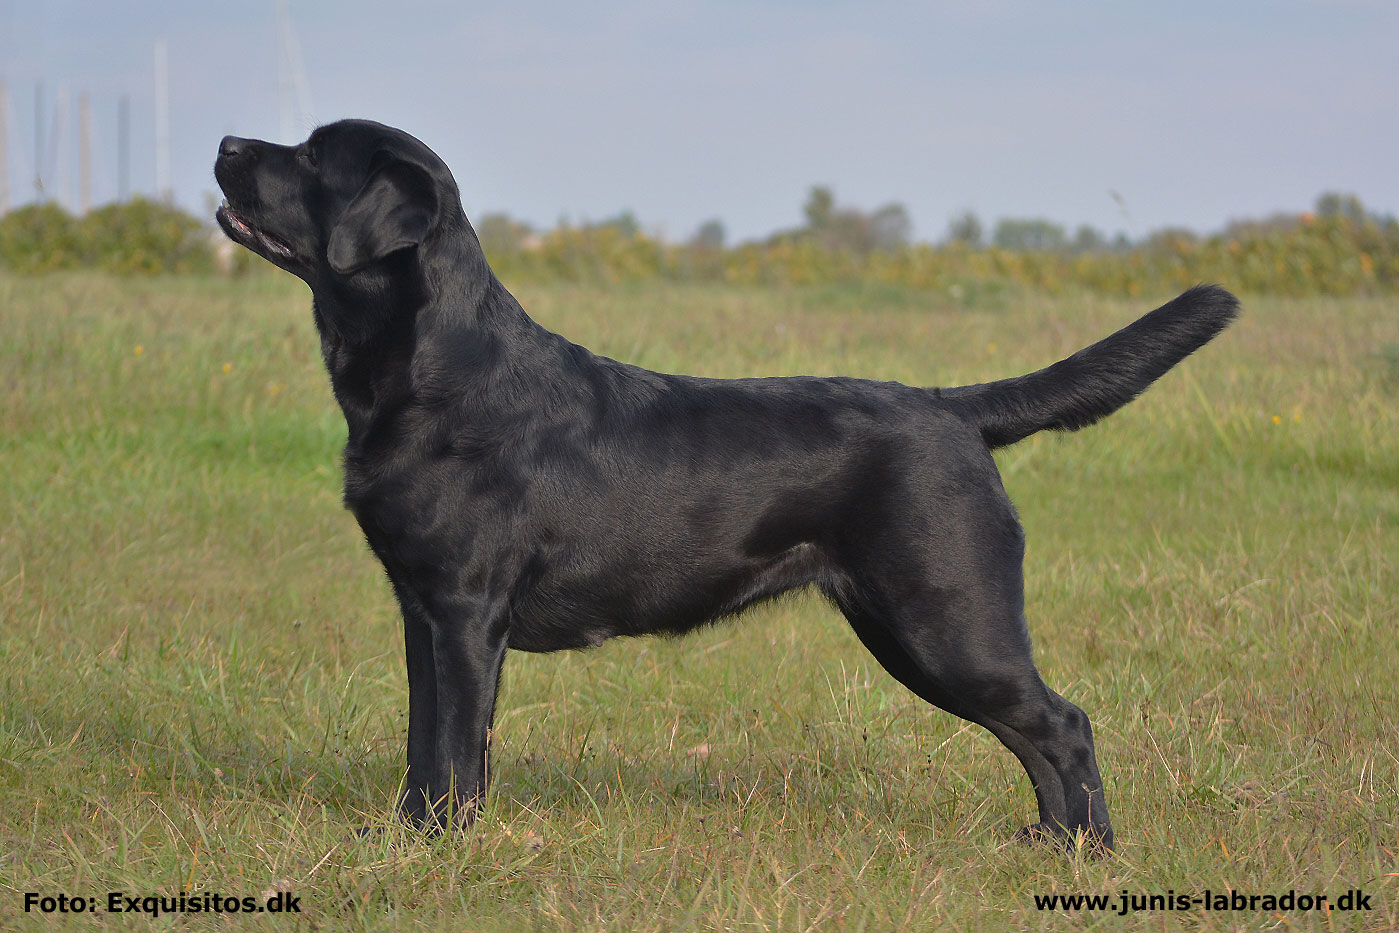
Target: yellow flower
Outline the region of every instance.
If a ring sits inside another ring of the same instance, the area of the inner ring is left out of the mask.
[[[230,362],[223,364],[222,369],[224,373],[230,373],[233,368],[233,364]]]
[[[1278,415],[1273,415],[1272,420],[1275,425],[1278,425],[1282,423],[1282,418]]]
[[[144,350],[143,345],[136,345],[133,350],[134,355],[139,356],[143,354]]]

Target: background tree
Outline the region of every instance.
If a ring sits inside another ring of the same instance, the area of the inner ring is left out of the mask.
[[[807,224],[799,230],[776,236],[776,240],[793,238],[813,240],[830,251],[848,251],[863,255],[878,250],[895,250],[907,246],[911,239],[912,224],[906,208],[899,203],[890,203],[868,213],[855,208],[837,206],[832,190],[825,186],[812,186],[803,209]]]
[[[813,186],[810,190],[803,210],[806,221],[806,230],[815,233],[819,233],[829,228],[834,210],[834,198],[832,190],[828,187],[822,186]]]
[[[626,210],[610,218],[586,225],[586,229],[601,230],[612,229],[624,237],[635,237],[643,232],[640,223],[630,210]]]
[[[1010,250],[1035,251],[1058,251],[1066,248],[1068,240],[1063,227],[1043,218],[1024,219],[1004,218],[997,222],[993,236],[993,245]]]
[[[1078,252],[1095,252],[1104,250],[1109,245],[1106,236],[1095,228],[1086,224],[1078,227],[1075,233],[1072,245],[1074,250]]]
[[[868,223],[872,245],[875,250],[893,251],[906,247],[911,242],[912,223],[905,206],[897,203],[889,203],[875,210],[869,217]]]
[[[473,224],[484,250],[488,257],[519,252],[533,231],[527,224],[516,220],[503,213],[492,213],[484,215]]]
[[[723,250],[726,240],[726,232],[723,222],[716,218],[708,220],[701,224],[689,241],[689,245],[696,248],[715,250]]]
[[[1343,218],[1358,224],[1364,223],[1369,215],[1357,195],[1334,192],[1326,192],[1319,196],[1315,204],[1315,212],[1319,217],[1334,218]]]
[[[953,218],[948,225],[946,239],[949,243],[957,243],[974,248],[981,248],[984,244],[984,229],[980,218],[973,212],[969,210]]]

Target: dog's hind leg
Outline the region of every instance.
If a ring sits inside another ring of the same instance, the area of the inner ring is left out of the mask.
[[[911,600],[903,593],[897,611],[874,607],[884,600],[861,599],[848,592],[836,598],[859,638],[889,673],[926,701],[989,730],[1017,757],[1031,779],[1038,802],[1039,823],[1019,831],[1019,838],[1056,838],[1068,842],[1081,833],[1091,847],[1113,848],[1113,835],[1096,761],[1091,726],[1084,712],[1046,686],[1035,669],[1020,608],[1018,585],[1006,601],[1007,589],[990,587],[951,595],[935,589]]]

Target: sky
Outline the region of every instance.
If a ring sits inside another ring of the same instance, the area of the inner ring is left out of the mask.
[[[1399,4],[1389,0],[1176,0],[1175,4],[1030,0],[861,0],[616,0],[485,3],[432,0],[286,0],[301,56],[309,107],[293,119],[297,140],[321,122],[359,116],[402,127],[433,147],[454,170],[469,217],[501,211],[538,227],[603,220],[629,209],[648,231],[679,241],[712,217],[723,221],[731,243],[798,226],[809,187],[830,185],[839,204],[869,209],[894,201],[907,206],[918,239],[939,240],[952,217],[973,210],[989,228],[1000,217],[1046,217],[1072,230],[1082,223],[1135,237],[1166,226],[1213,232],[1232,220],[1307,210],[1324,190],[1355,193],[1373,211],[1399,214]],[[77,207],[77,95],[90,95],[94,124],[93,191],[97,204],[117,197],[118,100],[130,99],[130,189],[150,195],[155,186],[154,46],[162,37],[168,47],[172,184],[177,204],[203,214],[217,194],[211,167],[222,135],[283,139],[275,0],[113,3],[109,0],[0,0],[0,78],[6,86],[10,204],[34,200],[36,86],[48,141],[39,155],[48,194]]]

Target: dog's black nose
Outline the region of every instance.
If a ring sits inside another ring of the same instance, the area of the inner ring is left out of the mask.
[[[222,140],[219,147],[219,152],[220,156],[228,158],[234,158],[247,151],[251,140],[233,136],[225,136]]]

